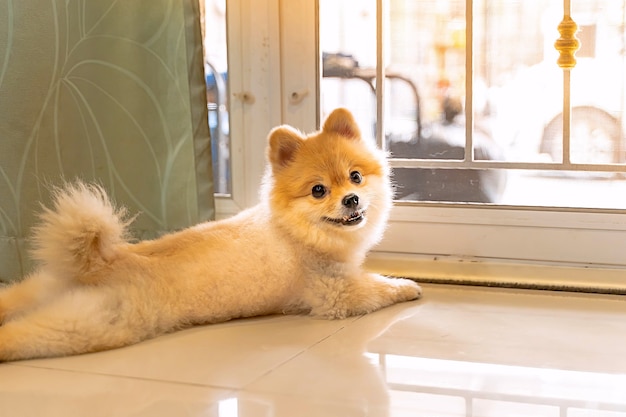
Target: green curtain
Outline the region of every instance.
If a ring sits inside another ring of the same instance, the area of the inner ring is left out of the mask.
[[[0,281],[18,280],[32,268],[27,251],[29,234],[41,202],[48,203],[50,186],[77,178],[102,184],[119,204],[126,205],[131,213],[140,213],[134,224],[136,238],[146,238],[213,218],[214,212],[210,146],[204,78],[199,6],[197,0],[0,0]]]

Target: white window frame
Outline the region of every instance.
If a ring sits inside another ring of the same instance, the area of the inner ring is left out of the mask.
[[[485,283],[498,282],[507,285],[626,292],[626,210],[585,210],[499,206],[478,206],[397,202],[385,238],[370,256],[369,266],[382,272],[436,281]],[[263,170],[267,134],[272,127],[286,122],[305,132],[314,130],[319,124],[319,54],[317,38],[317,0],[228,0],[228,26],[232,193],[232,198],[220,198],[217,204],[219,217],[225,217],[255,203]]]

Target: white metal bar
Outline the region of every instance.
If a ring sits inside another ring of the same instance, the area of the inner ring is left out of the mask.
[[[563,71],[563,124],[562,128],[563,132],[562,139],[562,160],[563,164],[570,164],[571,160],[570,144],[571,132],[571,102],[570,98],[571,74],[569,68],[564,68]],[[563,6],[564,8],[564,17],[571,17],[571,9],[570,0],[564,0]]]
[[[385,77],[384,46],[384,21],[385,13],[384,4],[385,0],[376,0],[376,6],[377,10],[376,17],[376,31],[377,39],[376,62],[376,140],[378,145],[381,149],[385,149],[385,126],[384,113]]]
[[[390,160],[390,165],[394,168],[419,168],[468,169],[507,169],[530,170],[571,171],[613,172],[626,172],[626,164],[580,164],[574,163],[564,164],[558,163],[516,162],[485,160],[470,161],[458,160],[424,159],[403,159],[399,158]]]
[[[474,121],[473,106],[473,76],[474,72],[473,61],[473,0],[466,0],[466,42],[465,63],[466,67],[465,88],[465,118],[466,122],[465,129],[465,148],[464,157],[465,161],[474,161],[473,132]]]
[[[562,130],[563,128],[562,145],[562,161],[565,166],[571,163],[570,155],[571,133],[571,118],[570,81],[571,74],[570,69],[563,69],[563,123]]]

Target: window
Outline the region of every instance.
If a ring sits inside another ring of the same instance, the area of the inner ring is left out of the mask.
[[[262,174],[266,132],[279,123],[289,123],[305,131],[312,131],[330,108],[343,104],[355,112],[364,132],[390,149],[400,193],[386,237],[369,260],[372,266],[385,272],[455,281],[497,281],[513,285],[570,286],[622,292],[626,286],[626,190],[624,157],[624,7],[623,2],[571,0],[572,16],[584,30],[578,35],[584,43],[564,95],[563,72],[554,63],[558,54],[552,47],[564,9],[553,1],[528,2],[485,0],[364,0],[357,3],[337,0],[282,2],[275,0],[228,1],[229,85],[234,209],[256,202],[257,185]],[[562,126],[563,96],[571,98],[571,125]]]
[[[230,139],[228,109],[228,91],[227,87],[228,71],[228,63],[226,29],[226,0],[199,0],[202,17],[202,24],[204,51],[204,63],[207,92],[207,100],[212,149],[214,188],[217,196],[227,196],[231,194],[230,167]]]
[[[626,208],[625,158],[623,113],[625,104],[624,17],[623,6],[613,1],[577,0],[571,10],[582,22],[582,49],[568,86],[571,105],[571,127],[564,131],[563,71],[556,64],[559,54],[553,45],[559,34],[556,29],[563,17],[563,7],[552,1],[531,2],[483,0],[406,1],[392,0],[381,2],[382,14],[377,14],[377,2],[373,0],[360,2],[320,0],[320,44],[323,52],[322,113],[341,104],[354,109],[373,136],[378,118],[376,108],[383,106],[384,144],[393,155],[399,200],[459,202],[558,207]],[[385,70],[385,93],[378,102],[374,94],[377,71],[376,19],[381,20],[384,31],[381,62]]]

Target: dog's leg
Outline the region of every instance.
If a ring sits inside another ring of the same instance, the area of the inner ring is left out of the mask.
[[[68,286],[67,282],[53,278],[41,273],[36,273],[27,277],[22,281],[0,289],[0,325],[9,320],[26,312],[35,307],[44,303],[56,295]]]
[[[343,318],[350,316],[366,314],[396,303],[413,300],[420,298],[422,292],[420,286],[412,280],[399,278],[390,278],[375,274],[364,274],[360,276],[353,276],[342,278],[317,278],[315,283],[307,289],[306,302],[312,306],[310,315],[328,319]]]
[[[0,362],[36,358],[60,356],[98,351],[132,344],[149,337],[155,330],[150,319],[137,313],[130,304],[125,303],[124,295],[98,288],[79,287],[62,294],[47,304],[0,326]]]

